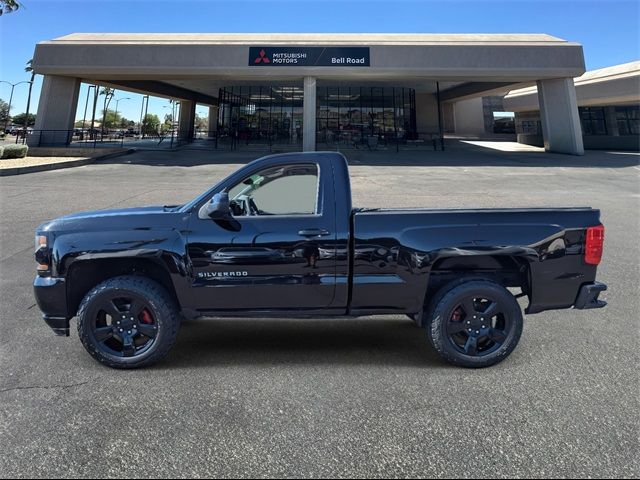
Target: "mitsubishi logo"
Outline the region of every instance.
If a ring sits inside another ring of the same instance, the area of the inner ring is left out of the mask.
[[[264,49],[261,49],[260,53],[259,51],[259,57],[257,57],[254,61],[255,64],[263,63],[267,64],[271,62],[270,61],[268,57],[266,56],[266,52]]]

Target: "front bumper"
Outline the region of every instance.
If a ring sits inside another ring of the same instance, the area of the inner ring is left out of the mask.
[[[64,279],[60,278],[46,277],[37,276],[34,282],[34,293],[38,306],[43,313],[43,318],[56,335],[65,336],[69,336],[69,321],[71,317],[68,315],[67,306],[66,285]]]
[[[602,308],[606,306],[607,302],[597,299],[600,293],[607,290],[607,285],[599,282],[595,282],[586,284],[581,287],[574,306],[575,309],[585,309]]]

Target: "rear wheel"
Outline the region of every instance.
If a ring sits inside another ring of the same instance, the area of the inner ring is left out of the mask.
[[[427,334],[431,343],[441,356],[450,363],[464,367],[477,368],[491,366],[505,359],[517,346],[522,332],[523,324],[522,311],[514,296],[502,286],[487,280],[471,280],[443,290],[433,302],[428,315]]]
[[[78,333],[83,346],[95,359],[112,368],[136,368],[153,364],[165,356],[173,345],[177,336],[180,323],[179,313],[173,301],[163,287],[151,280],[143,277],[123,276],[110,279],[98,285],[87,294],[80,305],[78,315]]]

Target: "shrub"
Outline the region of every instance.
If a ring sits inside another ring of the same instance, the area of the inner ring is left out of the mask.
[[[11,145],[6,145],[4,146],[2,154],[0,158],[5,159],[18,158],[22,158],[26,157],[28,150],[28,145],[19,145],[13,144]]]

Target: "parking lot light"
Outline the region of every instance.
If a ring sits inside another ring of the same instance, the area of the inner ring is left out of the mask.
[[[0,80],[0,83],[5,83],[9,85],[11,85],[11,89],[10,98],[8,105],[8,109],[7,116],[5,120],[4,130],[3,131],[7,130],[11,107],[13,94],[15,86],[20,85],[18,84],[26,83],[30,84],[33,82],[29,81],[23,81],[15,83]]]
[[[124,97],[116,100],[115,116],[114,120],[116,123],[117,125],[117,123],[118,105],[119,101],[124,100],[130,100],[130,97]]]

